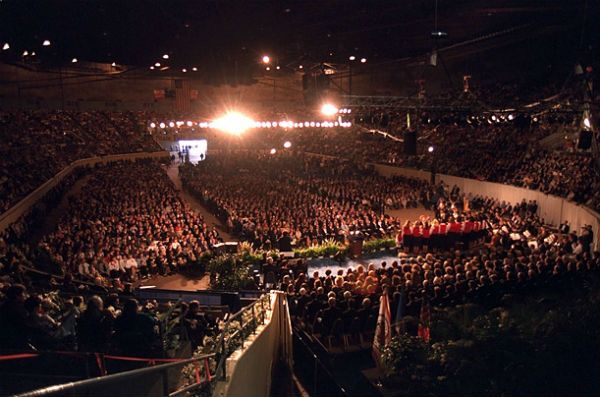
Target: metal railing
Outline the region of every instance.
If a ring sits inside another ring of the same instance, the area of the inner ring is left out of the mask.
[[[243,347],[248,336],[255,333],[260,324],[265,324],[267,317],[267,311],[271,309],[270,294],[266,293],[249,305],[243,308],[236,313],[226,318],[222,326],[214,351],[198,355],[189,359],[183,359],[172,363],[162,364],[84,380],[45,387],[16,395],[12,397],[41,397],[61,395],[78,395],[84,391],[89,393],[85,395],[94,395],[92,391],[116,385],[122,382],[130,382],[134,379],[144,376],[159,374],[161,378],[162,389],[161,396],[166,397],[179,397],[200,390],[208,390],[208,395],[217,382],[227,380],[226,371],[226,360],[236,350]],[[193,381],[189,383],[181,382],[181,371],[178,372],[178,389],[170,392],[169,380],[174,381],[174,375],[169,377],[168,371],[177,368],[183,368],[192,365]],[[211,374],[211,362],[216,363],[216,370]],[[204,376],[200,376],[203,371]]]
[[[215,357],[215,353],[210,353],[172,363],[158,365],[95,378],[55,385],[15,395],[12,397],[45,397],[50,396],[81,393],[85,391],[89,391],[95,388],[102,387],[113,386],[119,383],[128,381],[135,377],[160,374],[162,386],[162,395],[165,397],[172,397],[180,395],[184,392],[190,392],[203,387],[211,382],[212,377],[208,371],[207,372],[204,379],[197,378],[197,382],[184,388],[170,392],[169,389],[169,376],[168,371],[183,365],[192,364],[196,366],[202,361],[206,369],[208,370],[208,359]]]

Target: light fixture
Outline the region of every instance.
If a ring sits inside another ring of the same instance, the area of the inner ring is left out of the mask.
[[[2,46],[2,50],[6,50],[10,49],[10,47],[9,43],[4,43],[3,48]]]
[[[152,128],[156,128],[156,124],[153,122],[151,123],[150,124],[151,129]]]
[[[185,69],[184,67],[182,70],[183,73],[186,73],[187,71],[186,67]]]
[[[154,66],[150,66],[150,70],[154,70],[156,68]]]
[[[280,70],[280,66],[276,66],[276,69],[279,70]]]
[[[428,152],[431,153],[435,152],[434,151],[434,147],[433,146],[429,146],[428,148]]]
[[[198,71],[197,67],[193,67],[192,70],[193,72],[197,72]]]
[[[110,65],[113,67],[116,67],[116,62],[114,62]]]
[[[22,56],[24,57],[29,55],[29,53],[26,49],[24,52],[23,50]]]
[[[303,69],[303,65],[299,65],[298,69],[299,67],[299,69]]]
[[[367,61],[367,59],[365,58],[361,58],[360,62],[362,63],[366,63]]]
[[[169,59],[169,55],[167,54],[165,54],[161,57],[164,59]]]
[[[78,61],[78,59],[76,58],[74,58],[70,61],[73,63],[77,63]]]
[[[514,118],[515,117],[511,114],[508,115],[508,120],[513,120]]]
[[[338,113],[338,108],[332,104],[330,103],[326,103],[322,105],[321,109],[321,113],[326,116],[332,116]]]
[[[353,61],[357,58],[353,55],[351,55],[349,58],[350,61]]]
[[[293,144],[289,141],[285,141],[287,142],[284,142],[283,146],[284,148],[289,149],[292,145]]]
[[[266,67],[265,69],[266,71],[270,71],[270,67]]]
[[[51,45],[51,44],[50,40],[46,39],[47,40],[44,40],[42,45],[46,47]]]
[[[153,65],[156,67],[160,67],[162,65],[158,62],[157,62]]]
[[[247,117],[239,113],[235,112],[229,112],[220,118],[213,121],[213,126],[218,129],[227,133],[238,136],[254,125],[253,121]]]
[[[159,125],[161,129],[164,129],[166,126],[164,122],[161,122]]]
[[[193,123],[192,121],[187,121],[186,125],[189,127],[192,127]]]
[[[265,64],[271,63],[270,62],[270,57],[268,55],[264,55],[262,58],[262,62]]]
[[[36,52],[34,50],[31,54],[31,56],[36,56]]]
[[[585,117],[583,121],[584,126],[588,129],[591,129],[591,123],[589,118],[587,117]]]
[[[270,154],[274,155],[275,153],[276,155],[277,150],[274,148],[273,147],[270,151]]]
[[[176,124],[172,121],[170,122],[169,123],[169,127],[173,128],[175,125]]]

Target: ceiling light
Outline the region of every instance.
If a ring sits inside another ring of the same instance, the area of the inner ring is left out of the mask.
[[[185,69],[184,67],[182,70],[183,73],[186,73],[187,71],[186,67]]]
[[[270,71],[270,67],[266,67],[265,69],[266,71]]]
[[[2,50],[6,50],[10,49],[10,47],[9,43],[5,43],[2,48]]]
[[[366,63],[367,61],[367,59],[365,58],[361,58],[360,62],[362,63]]]
[[[31,56],[35,56],[36,54],[35,50],[34,52],[31,53]]]
[[[270,62],[270,57],[266,55],[265,54],[262,58],[262,62],[265,64],[271,63]]]
[[[357,58],[353,55],[349,57],[350,62],[351,61],[353,61]]]
[[[276,154],[277,150],[274,148],[273,147],[270,151],[270,152],[272,155]]]
[[[289,141],[286,141],[283,145],[284,148],[289,149],[292,145],[293,144]]]
[[[110,65],[113,67],[116,67],[116,62],[114,62]]]
[[[46,40],[48,39],[44,40],[42,45],[45,46],[50,46],[51,44],[50,40]]]
[[[156,67],[160,67],[162,65],[158,62],[157,62],[153,65]]]
[[[303,65],[299,65],[299,69],[303,69]]]
[[[276,69],[279,70],[280,70],[280,66],[276,66]]]
[[[73,63],[77,63],[78,61],[78,59],[77,58],[73,58],[71,62]]]
[[[27,50],[25,50],[24,52],[23,50],[22,56],[28,56],[29,54]]]
[[[193,71],[195,72],[198,71],[197,67],[193,67],[192,70]]]
[[[150,66],[150,70],[154,70],[156,68],[154,66]]]
[[[169,55],[167,54],[165,54],[161,57],[164,59],[169,59]]]

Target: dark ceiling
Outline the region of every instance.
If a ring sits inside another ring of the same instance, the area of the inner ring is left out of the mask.
[[[8,41],[11,49],[0,54],[5,59],[18,60],[23,50],[36,51],[41,63],[67,63],[74,57],[84,61],[114,62],[146,68],[156,62],[169,65],[172,71],[196,67],[205,74],[250,73],[265,66],[260,65],[260,56],[268,53],[283,71],[296,68],[301,64],[325,62],[347,62],[349,56],[366,57],[370,65],[425,54],[436,45],[444,47],[516,27],[527,26],[527,31],[516,31],[515,35],[550,31],[546,45],[553,46],[552,34],[571,37],[567,44],[575,57],[595,55],[599,36],[596,21],[600,13],[599,2],[592,0],[478,0],[438,0],[437,29],[448,33],[437,42],[430,35],[435,28],[436,0],[378,1],[374,0],[234,1],[167,1],[163,0],[79,1],[48,1],[0,0],[0,45]],[[46,38],[53,44],[45,48],[40,45]],[[163,54],[169,54],[169,61],[161,59]]]

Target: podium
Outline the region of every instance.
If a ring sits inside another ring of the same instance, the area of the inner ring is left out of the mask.
[[[354,258],[358,258],[362,256],[364,237],[363,237],[359,235],[353,235],[349,237],[349,249],[350,257]]]

